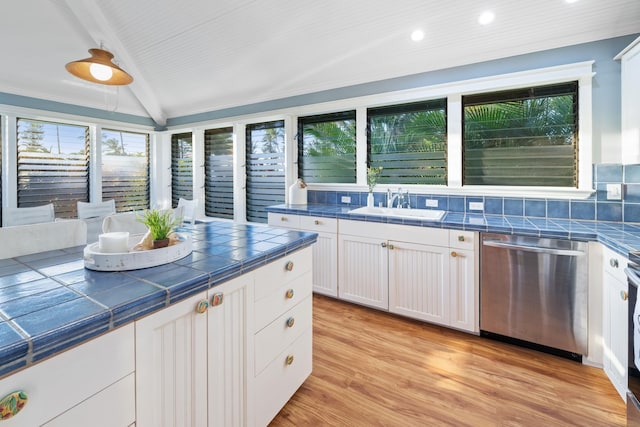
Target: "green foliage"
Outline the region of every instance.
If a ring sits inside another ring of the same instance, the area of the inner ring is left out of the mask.
[[[369,167],[367,170],[367,184],[369,188],[369,192],[373,192],[374,187],[377,183],[378,179],[383,168],[384,167],[381,166],[377,167]]]
[[[148,227],[154,240],[162,240],[168,237],[168,235],[172,232],[173,228],[181,223],[181,219],[175,218],[171,210],[167,210],[161,211],[162,210],[151,209],[143,212],[142,216],[138,217],[137,220]]]

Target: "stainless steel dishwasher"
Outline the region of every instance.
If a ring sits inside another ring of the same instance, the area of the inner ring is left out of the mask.
[[[581,360],[581,355],[587,355],[588,331],[587,325],[588,277],[588,244],[584,242],[521,236],[483,233],[481,252],[481,292],[480,327],[482,335],[494,335],[503,338],[507,337],[546,347],[550,350],[560,350],[570,357]]]

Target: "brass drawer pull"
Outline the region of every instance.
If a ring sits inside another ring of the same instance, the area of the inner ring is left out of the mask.
[[[322,223],[318,220],[315,220],[314,223],[315,225],[319,225]]]
[[[295,323],[295,319],[292,317],[291,317],[287,319],[286,324],[289,328],[293,327]]]
[[[292,364],[294,360],[294,356],[290,354],[290,355],[287,356],[285,361],[286,365],[292,365]]]
[[[626,301],[628,298],[628,293],[625,291],[620,291],[620,296],[623,301]]]
[[[288,220],[287,217],[283,216],[282,215],[281,220],[282,222],[286,222]]]
[[[287,299],[292,299],[294,295],[294,290],[292,289],[288,289],[285,295]]]
[[[209,306],[209,304],[206,300],[202,300],[197,303],[195,311],[199,314],[205,313]]]
[[[292,271],[294,267],[294,263],[292,261],[288,261],[285,265],[285,270],[290,271]]]
[[[459,242],[463,242],[465,241],[465,237],[462,235],[458,235],[458,240]]]

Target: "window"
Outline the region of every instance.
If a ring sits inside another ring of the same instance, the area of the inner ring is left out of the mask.
[[[89,158],[88,153],[89,129],[85,126],[81,126],[24,119],[17,119],[17,126],[17,166],[18,170],[17,185],[17,207],[29,207],[53,203],[56,217],[68,218],[77,217],[77,201],[89,201]]]
[[[233,127],[214,129],[205,130],[204,136],[205,152],[205,212],[206,216],[222,218],[233,219],[234,215],[233,162]]]
[[[578,159],[578,82],[467,96],[463,96],[463,185],[533,186],[578,187]]]
[[[356,183],[356,115],[355,111],[340,113],[302,117],[298,121],[298,176],[308,183]]]
[[[171,167],[172,175],[172,207],[177,207],[180,198],[193,200],[193,165],[192,156],[193,152],[192,137],[192,132],[187,133],[175,134],[171,136],[172,158],[172,163]]]
[[[149,209],[149,147],[147,134],[136,133],[104,129],[102,133],[102,200],[114,199],[116,203],[116,211],[121,212]]]
[[[284,120],[271,122],[248,125],[246,129],[246,216],[248,221],[267,223],[267,213],[264,207],[285,202],[285,143]]]
[[[368,167],[383,167],[378,182],[385,184],[447,184],[447,131],[446,98],[432,101],[368,109]]]

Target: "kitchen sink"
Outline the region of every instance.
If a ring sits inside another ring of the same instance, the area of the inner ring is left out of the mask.
[[[440,221],[446,212],[442,210],[414,209],[400,208],[375,207],[361,207],[349,211],[349,213],[364,215],[383,216],[419,219],[433,221]]]

